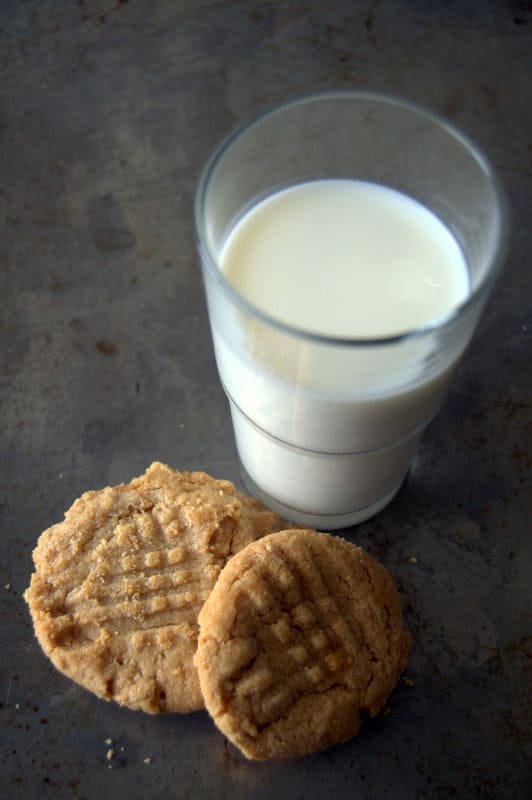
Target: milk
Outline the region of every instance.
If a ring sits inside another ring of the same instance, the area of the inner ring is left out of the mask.
[[[230,230],[218,259],[223,274],[247,306],[247,312],[229,306],[210,308],[215,352],[222,382],[229,397],[238,450],[247,481],[256,494],[294,520],[323,527],[340,527],[365,519],[389,501],[400,486],[424,428],[440,406],[454,365],[467,341],[432,360],[437,334],[430,330],[468,298],[469,289],[468,269],[457,241],[439,219],[421,204],[395,190],[361,181],[334,179],[303,183],[282,190],[258,202],[244,213]],[[425,326],[428,332],[404,336]]]
[[[221,268],[234,287],[256,307],[275,319],[305,331],[342,338],[369,338],[391,336],[415,329],[446,314],[467,297],[469,287],[468,274],[462,253],[455,239],[435,215],[415,200],[386,187],[355,180],[323,180],[301,184],[277,193],[253,207],[232,229],[221,254]]]

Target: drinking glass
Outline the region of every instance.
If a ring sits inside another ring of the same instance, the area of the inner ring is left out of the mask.
[[[469,342],[502,263],[507,235],[506,205],[495,171],[477,145],[443,118],[402,99],[361,91],[337,91],[307,97],[276,107],[240,128],[219,146],[206,165],[198,185],[195,202],[196,233],[217,367],[228,400],[244,482],[252,494],[288,519],[320,529],[336,529],[359,523],[380,511],[397,494],[424,430],[441,406],[454,371]],[[441,220],[461,246],[469,275],[469,294],[463,302],[438,319],[395,336],[363,338],[325,336],[287,325],[255,307],[232,285],[220,267],[222,249],[230,232],[247,211],[266,197],[295,184],[329,178],[354,179],[390,187],[418,201]]]

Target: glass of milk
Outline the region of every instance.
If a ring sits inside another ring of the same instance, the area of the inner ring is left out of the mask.
[[[197,189],[195,212],[197,235],[215,353],[221,381],[228,398],[243,477],[250,492],[290,520],[321,529],[337,529],[363,521],[381,510],[399,490],[423,431],[441,406],[455,367],[468,344],[502,262],[507,225],[504,200],[493,169],[476,145],[442,118],[402,100],[373,93],[350,91],[316,95],[280,106],[250,122],[224,141],[208,161]]]

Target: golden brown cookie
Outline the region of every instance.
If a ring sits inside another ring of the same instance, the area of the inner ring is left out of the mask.
[[[152,713],[167,711],[187,712],[204,707],[193,659],[198,635],[197,615],[228,558],[257,537],[286,526],[282,519],[257,501],[240,494],[230,482],[215,479],[202,472],[179,472],[155,462],[142,477],[118,486],[87,492],[66,512],[64,521],[43,532],[33,553],[35,571],[25,595],[33,620],[36,635],[45,653],[59,670],[100,697]]]
[[[397,590],[389,573],[361,549],[339,537],[308,530],[289,530],[267,536],[247,546],[227,563],[199,615],[200,633],[195,661],[206,706],[218,727],[248,758],[260,759],[301,756],[350,738],[358,732],[362,715],[374,715],[382,708],[406,666],[411,639],[405,629]]]

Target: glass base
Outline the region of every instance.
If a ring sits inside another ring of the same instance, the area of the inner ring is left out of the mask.
[[[402,485],[402,481],[389,493],[385,497],[373,504],[347,513],[335,515],[320,515],[304,512],[290,507],[276,500],[261,489],[251,478],[240,461],[240,471],[245,485],[250,494],[259,500],[270,509],[281,515],[287,520],[296,524],[304,525],[317,530],[324,531],[337,530],[359,524],[376,515],[392,501]]]

